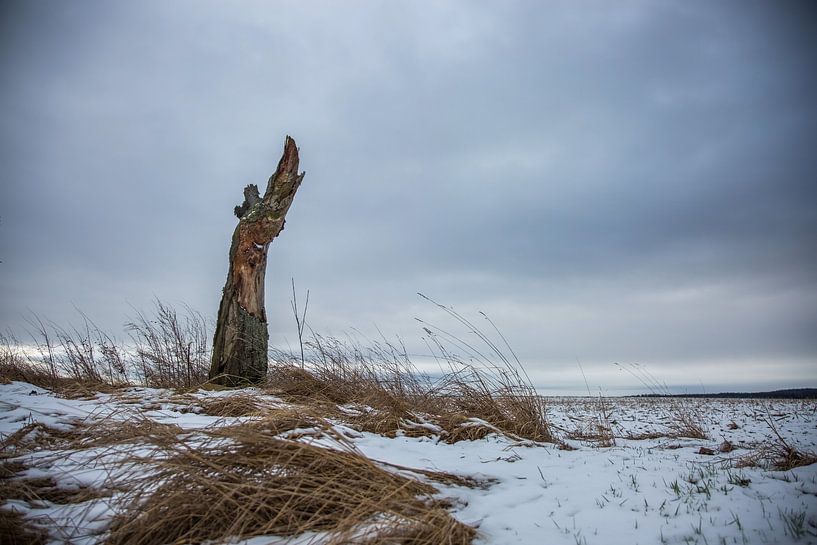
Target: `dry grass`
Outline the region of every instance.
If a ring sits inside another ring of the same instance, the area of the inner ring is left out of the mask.
[[[170,443],[178,441],[185,436],[184,430],[177,425],[158,422],[137,412],[129,413],[126,418],[121,414],[113,415],[84,426],[77,431],[74,441],[69,446],[73,449],[83,449],[132,444],[152,445],[158,443]]]
[[[543,398],[536,393],[535,389],[514,370],[505,368],[497,368],[491,372],[474,367],[466,366],[461,370],[444,378],[439,390],[443,395],[446,411],[482,420],[509,436],[537,441],[550,442],[554,441],[546,415],[546,404]]]
[[[199,404],[204,414],[221,417],[231,417],[260,416],[269,408],[260,402],[254,394],[240,394],[203,399]]]
[[[158,300],[155,303],[153,315],[148,316],[138,311],[136,318],[127,324],[127,328],[136,347],[135,357],[128,358],[127,366],[138,373],[144,385],[154,387],[192,387],[206,382],[210,364],[211,335],[208,330],[207,323],[202,315],[188,306],[184,306],[181,313],[169,305]]]
[[[434,431],[426,427],[412,424],[407,410],[399,408],[375,409],[363,407],[358,414],[354,415],[345,414],[339,418],[358,431],[374,433],[389,437],[395,437],[401,432],[406,435],[416,437],[434,435]]]
[[[112,495],[107,491],[81,486],[68,487],[59,485],[52,477],[23,477],[19,475],[29,467],[18,459],[0,463],[0,505],[10,501],[24,502],[31,506],[47,507],[52,504],[66,505],[80,503]],[[46,531],[8,505],[1,505],[0,510],[0,543],[21,544],[39,544],[46,543],[48,536]]]
[[[451,413],[443,416],[438,421],[443,430],[442,438],[446,443],[453,444],[464,440],[473,441],[482,439],[493,433],[497,433],[499,430],[482,420],[468,417],[461,413]]]
[[[10,458],[26,452],[38,449],[47,449],[51,450],[69,447],[82,437],[79,424],[74,429],[68,430],[58,429],[39,422],[31,422],[10,435],[3,437],[0,441],[0,458]]]
[[[269,392],[287,401],[295,403],[320,402],[343,404],[350,402],[355,396],[353,387],[362,381],[356,377],[351,377],[346,373],[339,373],[334,376],[329,372],[313,371],[307,371],[291,363],[278,363],[270,366],[267,382]]]
[[[291,439],[308,435],[319,437],[325,435],[339,437],[330,424],[321,416],[307,408],[283,408],[281,409],[271,409],[263,414],[262,418],[236,425],[222,428],[216,427],[209,432],[211,436],[217,436],[231,438],[237,434],[243,436],[250,437],[254,434],[261,436],[285,436]]]
[[[18,511],[5,507],[0,507],[0,535],[3,545],[44,545],[47,541],[47,532],[43,529],[35,525],[21,515]]]
[[[579,440],[595,447],[603,448],[615,446],[615,438],[610,427],[599,421],[594,418],[583,423],[581,427],[571,431],[568,435],[569,439]]]
[[[817,454],[812,452],[799,450],[787,444],[778,442],[766,442],[759,446],[752,452],[736,459],[735,463],[735,467],[760,467],[780,471],[788,471],[792,469],[817,463]]]
[[[30,504],[41,504],[45,502],[56,504],[71,504],[84,502],[93,499],[110,496],[110,492],[98,489],[86,487],[61,487],[52,477],[24,478],[17,478],[0,479],[0,498],[26,501]]]
[[[669,413],[669,417],[670,421],[668,425],[669,435],[673,437],[681,437],[697,439],[710,439],[707,430],[705,414],[705,409],[702,403],[698,403],[682,398],[668,400],[670,404]]]
[[[0,382],[7,384],[12,381],[19,381],[50,388],[56,384],[55,376],[45,367],[41,365],[33,365],[21,350],[19,341],[12,337],[0,334]]]
[[[206,381],[210,357],[210,337],[206,322],[200,314],[185,306],[181,312],[158,300],[152,316],[137,312],[137,317],[126,326],[135,349],[128,346],[97,326],[87,315],[79,311],[80,326],[61,327],[32,313],[28,320],[33,344],[25,348],[13,334],[0,335],[0,381],[19,380],[56,391],[83,388],[98,391],[104,388],[126,386],[136,381],[151,387],[193,387]]]
[[[279,419],[220,429],[194,448],[178,443],[157,445],[158,452],[148,458],[129,460],[153,465],[157,470],[148,477],[137,478],[132,482],[125,511],[115,518],[107,543],[112,545],[185,542],[192,543],[260,535],[294,536],[310,531],[328,533],[328,543],[358,543],[467,544],[475,537],[475,530],[452,519],[439,500],[432,498],[436,491],[431,485],[386,471],[372,461],[353,452],[328,449],[284,439],[278,436],[282,427]],[[288,427],[304,425],[302,421],[292,421]]]
[[[402,434],[410,436],[440,434],[448,441],[480,438],[490,433],[501,433],[515,438],[539,441],[555,441],[547,417],[545,401],[536,391],[504,337],[489,318],[481,313],[495,331],[501,342],[488,336],[472,323],[451,309],[422,296],[460,324],[465,326],[482,349],[425,321],[423,329],[428,337],[424,340],[438,362],[447,364],[449,372],[435,381],[417,371],[401,342],[378,341],[362,346],[354,341],[343,341],[314,334],[304,345],[301,355],[278,352],[270,369],[267,386],[271,392],[289,401],[308,405],[323,404],[323,411],[330,410],[329,405],[353,405],[357,414],[340,411],[333,415],[359,430],[391,436]],[[457,355],[452,348],[466,352],[464,356]],[[485,425],[474,425],[481,420]]]
[[[93,377],[80,377],[52,372],[44,361],[27,356],[20,347],[19,341],[7,336],[0,335],[0,383],[7,384],[12,381],[24,382],[53,391],[64,397],[72,399],[92,399],[100,392],[112,393],[121,389],[124,383],[118,382],[114,385],[100,380],[98,374]]]
[[[278,353],[276,362],[270,366],[267,390],[291,402],[321,406],[324,411],[332,411],[331,405],[353,405],[357,414],[338,412],[332,414],[357,429],[393,437],[399,433],[411,436],[434,435],[433,425],[437,425],[449,441],[483,437],[489,433],[502,433],[513,437],[539,441],[554,441],[547,418],[545,404],[519,366],[511,364],[501,353],[500,364],[477,365],[463,362],[451,353],[444,352],[451,372],[434,381],[416,370],[402,345],[395,345],[387,342],[375,343],[367,347],[315,335],[305,345],[305,355],[303,363],[290,354]],[[483,427],[459,429],[466,418],[476,418],[488,424]],[[435,339],[440,351],[444,351],[442,341]]]
[[[177,442],[184,437],[184,430],[176,425],[157,422],[137,412],[111,414],[98,420],[85,422],[75,422],[70,429],[60,429],[38,422],[29,423],[0,441],[0,459],[7,459],[37,450],[79,450],[119,445],[169,443]],[[0,477],[8,470],[0,469]]]
[[[310,365],[305,369],[286,364],[273,365],[267,387],[268,391],[288,401],[317,408],[322,412],[346,423],[355,429],[391,437],[401,434],[408,436],[431,436],[440,433],[447,442],[479,439],[491,433],[505,434],[514,438],[541,441],[554,441],[546,416],[545,401],[517,375],[507,370],[497,370],[493,373],[465,365],[459,372],[453,372],[434,383],[405,370],[394,367],[374,369],[369,361],[364,363],[335,358],[330,365]],[[339,410],[337,405],[348,406],[352,410]]]
[[[455,486],[488,486],[486,482],[445,473],[389,466],[361,457],[327,421],[307,409],[270,409],[262,417],[234,426],[219,426],[196,432],[184,432],[178,427],[137,418],[124,419],[121,412],[65,432],[35,422],[3,440],[2,451],[8,457],[40,448],[68,450],[115,446],[125,448],[104,449],[112,478],[111,486],[121,493],[113,497],[117,511],[107,543],[195,543],[266,534],[292,536],[308,532],[325,532],[328,543],[412,544],[425,545],[444,543],[463,545],[472,542],[476,530],[451,518],[431,482]],[[18,460],[9,459],[0,466],[0,498],[22,500],[32,504],[47,502],[61,504],[80,502],[109,495],[106,491],[85,488],[63,489],[51,478],[23,478],[18,475],[27,468]],[[2,523],[35,540],[37,533],[24,534],[22,528],[28,521],[10,512],[2,512]],[[310,436],[335,443],[337,449],[321,448],[292,439]],[[142,445],[135,456],[129,446]]]
[[[601,395],[597,397],[589,397],[591,415],[580,418],[569,417],[577,423],[577,427],[568,433],[568,438],[582,441],[596,447],[602,448],[615,446],[616,444],[612,421],[612,405],[608,399]]]
[[[517,362],[513,363],[487,335],[449,308],[437,305],[474,332],[490,349],[484,354],[466,343],[456,342],[479,357],[467,362],[444,347],[445,341],[457,338],[438,329],[434,334],[428,326],[424,328],[451,371],[436,382],[416,370],[402,343],[376,342],[366,346],[314,334],[304,345],[304,355],[278,354],[270,366],[267,390],[287,401],[319,408],[327,415],[340,417],[359,430],[394,436],[400,433],[413,436],[437,433],[428,423],[439,423],[448,441],[482,437],[491,431],[537,441],[554,441],[543,402]],[[127,327],[136,349],[128,350],[81,313],[82,327],[62,328],[34,316],[31,321],[38,357],[22,351],[16,339],[4,337],[0,341],[0,381],[20,380],[44,387],[70,398],[92,399],[101,391],[115,393],[136,379],[144,385],[188,389],[205,382],[209,358],[209,337],[203,317],[187,307],[182,314],[158,300],[153,315],[139,314]],[[212,399],[201,405],[204,413],[221,417],[262,415],[266,408],[250,395]],[[351,404],[361,407],[357,417],[344,416],[337,406]],[[485,427],[460,426],[462,418],[476,418],[489,424]]]
[[[773,446],[770,453],[773,467],[778,470],[787,471],[797,467],[805,466],[817,463],[817,454],[811,452],[798,450],[788,445],[778,443]]]
[[[765,417],[761,417],[775,436],[775,440],[767,441],[757,447],[753,452],[738,459],[736,466],[744,467],[760,466],[769,469],[781,471],[787,471],[792,469],[817,463],[817,453],[809,451],[798,449],[784,438],[778,429],[773,415],[767,405]]]
[[[624,438],[630,440],[646,440],[657,439],[667,437],[667,434],[662,432],[656,431],[647,431],[645,432],[630,432],[625,435]]]

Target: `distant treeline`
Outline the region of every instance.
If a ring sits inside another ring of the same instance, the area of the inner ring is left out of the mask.
[[[728,398],[751,399],[767,399],[771,398],[780,399],[817,399],[817,388],[800,388],[798,389],[786,389],[764,392],[728,392],[714,393],[684,394],[659,394],[655,393],[626,396],[629,397],[678,397],[701,398]]]

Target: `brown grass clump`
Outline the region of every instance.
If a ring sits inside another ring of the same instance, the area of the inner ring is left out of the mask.
[[[706,430],[705,418],[701,404],[692,402],[686,399],[672,400],[669,412],[670,421],[668,427],[670,436],[699,439],[709,439],[709,435]]]
[[[759,466],[768,469],[780,471],[788,471],[792,469],[817,463],[817,454],[812,452],[799,450],[794,448],[787,444],[780,442],[768,442],[757,447],[755,451],[749,454],[739,457],[735,463],[735,467],[755,467]]]
[[[447,377],[443,389],[447,394],[449,409],[458,414],[463,414],[483,420],[509,436],[543,442],[553,442],[554,438],[547,420],[545,401],[526,380],[522,379],[517,372],[510,368],[496,369],[491,373],[472,367],[465,367],[460,371]]]
[[[328,380],[322,378],[315,372],[311,372],[289,364],[270,365],[268,380],[270,392],[287,401],[298,403],[313,401],[321,401],[341,404],[350,402],[355,396],[349,392],[349,377],[340,373]]]
[[[48,371],[41,367],[32,365],[22,358],[13,353],[9,352],[9,346],[0,348],[3,353],[0,356],[0,383],[7,384],[13,381],[27,382],[27,383],[46,388],[53,388],[56,384],[56,380]]]
[[[180,312],[168,304],[156,299],[153,314],[149,316],[137,311],[137,317],[126,326],[136,346],[135,357],[126,358],[125,365],[141,376],[142,381],[146,386],[157,387],[177,387],[190,388],[203,383],[207,380],[210,358],[210,345],[212,337],[208,330],[206,319],[199,313],[185,305]]]
[[[775,423],[773,416],[766,407],[767,413],[766,417],[761,418],[774,434],[775,439],[761,444],[753,453],[739,458],[736,465],[742,467],[760,466],[771,469],[782,471],[787,471],[792,469],[817,463],[817,453],[797,449],[782,436]]]
[[[426,422],[428,415],[424,418],[413,412],[407,402],[400,402],[396,400],[390,400],[393,401],[384,407],[376,408],[365,406],[359,408],[353,413],[348,411],[337,414],[336,418],[342,420],[353,428],[359,431],[379,434],[388,437],[395,437],[399,434],[409,437],[428,437],[436,435],[439,431],[438,426]]]
[[[398,432],[405,427],[404,422],[405,412],[397,410],[387,410],[369,409],[361,412],[360,414],[352,416],[345,416],[344,419],[350,426],[359,431],[374,433],[393,438],[397,436]],[[417,428],[418,431],[423,430],[427,431],[429,436],[433,434],[430,430],[423,428]]]
[[[4,479],[8,479],[14,477],[19,473],[24,471],[28,468],[22,461],[18,460],[11,460],[0,463],[0,480]]]
[[[603,448],[615,446],[615,438],[611,428],[604,421],[600,421],[595,418],[592,418],[583,424],[583,426],[572,431],[568,434],[568,438],[583,441],[596,447]]]
[[[67,398],[74,390],[82,390],[90,393],[91,388],[74,378],[58,375],[56,370],[41,362],[36,361],[23,353],[18,340],[0,334],[0,383],[7,384],[13,381],[24,382],[60,393],[65,392]]]
[[[55,428],[39,422],[33,422],[24,426],[15,432],[3,438],[0,442],[0,458],[15,456],[38,448],[55,449],[67,447],[80,438],[79,424],[75,425],[73,429],[67,431]]]
[[[258,400],[257,397],[251,394],[237,394],[223,397],[207,398],[201,401],[200,405],[204,414],[221,417],[231,417],[258,416],[264,414],[265,408]]]
[[[435,545],[439,544],[454,545],[471,543],[475,536],[475,531],[469,526],[464,525],[453,518],[442,508],[431,508],[420,516],[414,517],[409,524],[404,525],[393,521],[376,525],[361,535],[354,538],[354,533],[343,535],[329,541],[329,545],[353,544],[370,545]]]
[[[413,424],[421,414],[425,421],[441,425],[450,440],[482,437],[494,431],[513,437],[537,441],[555,441],[547,417],[544,399],[539,395],[504,336],[484,313],[480,313],[497,334],[489,336],[462,315],[419,294],[468,330],[469,338],[474,335],[479,346],[419,319],[428,338],[424,340],[438,362],[447,363],[450,371],[435,382],[417,371],[401,341],[394,344],[384,339],[363,347],[353,341],[347,342],[314,334],[311,341],[304,342],[300,358],[283,352],[276,354],[277,362],[271,365],[268,383],[275,393],[297,403],[331,402],[339,405],[352,404],[372,408],[356,416],[344,415],[339,416],[357,429],[392,436],[402,433],[409,435],[430,435],[436,431],[427,426]],[[456,429],[461,422],[460,414],[489,423],[487,429]],[[465,356],[457,356],[452,349],[465,351]]]
[[[254,434],[261,436],[276,436],[287,434],[286,438],[296,438],[288,432],[299,431],[297,437],[308,435],[316,436],[327,435],[337,436],[332,427],[324,418],[306,409],[286,408],[288,409],[272,409],[264,413],[262,418],[237,425],[220,428],[216,427],[209,432],[211,436],[233,437],[237,434],[250,437]]]
[[[47,541],[48,534],[45,530],[33,524],[24,517],[17,511],[4,507],[0,507],[0,533],[3,545],[44,545]]]
[[[800,451],[790,446],[778,444],[772,449],[771,457],[773,461],[773,467],[778,470],[787,471],[797,467],[805,466],[817,463],[817,454],[805,451]]]
[[[115,445],[132,444],[171,444],[176,442],[184,430],[177,425],[157,422],[137,412],[127,418],[111,416],[86,426],[71,445],[73,449],[95,448]]]
[[[107,544],[112,545],[186,542],[191,543],[266,535],[292,536],[311,531],[329,532],[329,543],[411,543],[416,545],[467,544],[475,537],[475,530],[453,519],[432,496],[436,491],[431,485],[386,471],[370,460],[354,453],[318,447],[276,437],[278,429],[268,430],[261,426],[242,425],[218,430],[211,438],[193,449],[181,444],[162,446],[158,455],[138,462],[153,464],[157,471],[148,478],[136,479],[126,497],[128,503],[124,512],[115,518]]]
[[[31,503],[48,502],[56,504],[70,504],[79,503],[93,499],[109,496],[110,492],[87,487],[60,487],[52,477],[38,477],[36,478],[10,478],[0,480],[0,498],[8,499],[21,500]]]
[[[78,310],[80,325],[62,327],[33,313],[27,318],[34,347],[25,348],[12,334],[0,335],[0,382],[19,380],[53,390],[66,389],[66,395],[84,395],[81,389],[97,391],[106,386],[117,387],[129,385],[137,376],[143,385],[157,387],[193,387],[206,381],[210,358],[210,336],[204,316],[185,306],[181,312],[160,301],[156,301],[154,313],[149,316],[138,311],[136,319],[126,326],[133,343],[128,346],[97,326],[87,315]]]
[[[268,382],[270,392],[292,402],[319,407],[358,430],[393,437],[400,433],[409,436],[430,436],[439,432],[433,427],[417,421],[430,422],[442,428],[445,440],[449,442],[482,438],[493,432],[536,441],[552,441],[553,437],[547,420],[545,403],[532,386],[511,368],[482,369],[465,365],[433,384],[410,370],[393,363],[377,368],[364,360],[351,362],[349,357],[334,352],[328,364],[312,364],[306,369],[284,364],[273,365]],[[356,411],[339,411],[336,405],[355,404]],[[479,420],[486,422],[487,426],[478,424]]]
[[[42,506],[47,503],[58,504],[73,504],[111,495],[106,491],[85,487],[62,487],[51,477],[28,478],[18,476],[28,468],[21,460],[11,460],[0,463],[0,504],[13,500],[25,502],[33,506]],[[6,544],[37,545],[46,543],[48,535],[46,531],[32,522],[8,505],[0,505],[0,543]]]
[[[482,421],[467,417],[463,414],[459,413],[452,413],[441,417],[438,421],[443,429],[442,439],[447,443],[452,444],[465,440],[473,441],[482,439],[491,434],[499,432],[496,428],[487,425]]]

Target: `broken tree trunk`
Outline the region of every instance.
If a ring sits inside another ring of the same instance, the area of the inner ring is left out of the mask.
[[[264,301],[264,286],[268,247],[272,241],[284,228],[285,218],[304,175],[298,174],[299,158],[295,141],[287,135],[283,154],[276,171],[269,179],[264,196],[260,197],[257,185],[251,184],[244,188],[244,202],[233,211],[240,220],[234,231],[229,255],[229,269],[219,309],[213,345],[212,361],[209,376],[212,382],[230,386],[259,382],[264,379],[267,369],[268,332]]]

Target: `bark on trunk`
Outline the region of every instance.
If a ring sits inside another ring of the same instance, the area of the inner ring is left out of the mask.
[[[263,381],[267,371],[268,330],[264,304],[264,283],[268,248],[272,241],[284,229],[285,217],[305,173],[298,174],[299,158],[295,141],[287,135],[283,154],[276,171],[270,178],[263,199],[254,183],[244,188],[244,202],[233,211],[240,220],[233,234],[229,257],[229,269],[219,309],[213,345],[212,361],[209,376],[214,383],[232,386]]]

